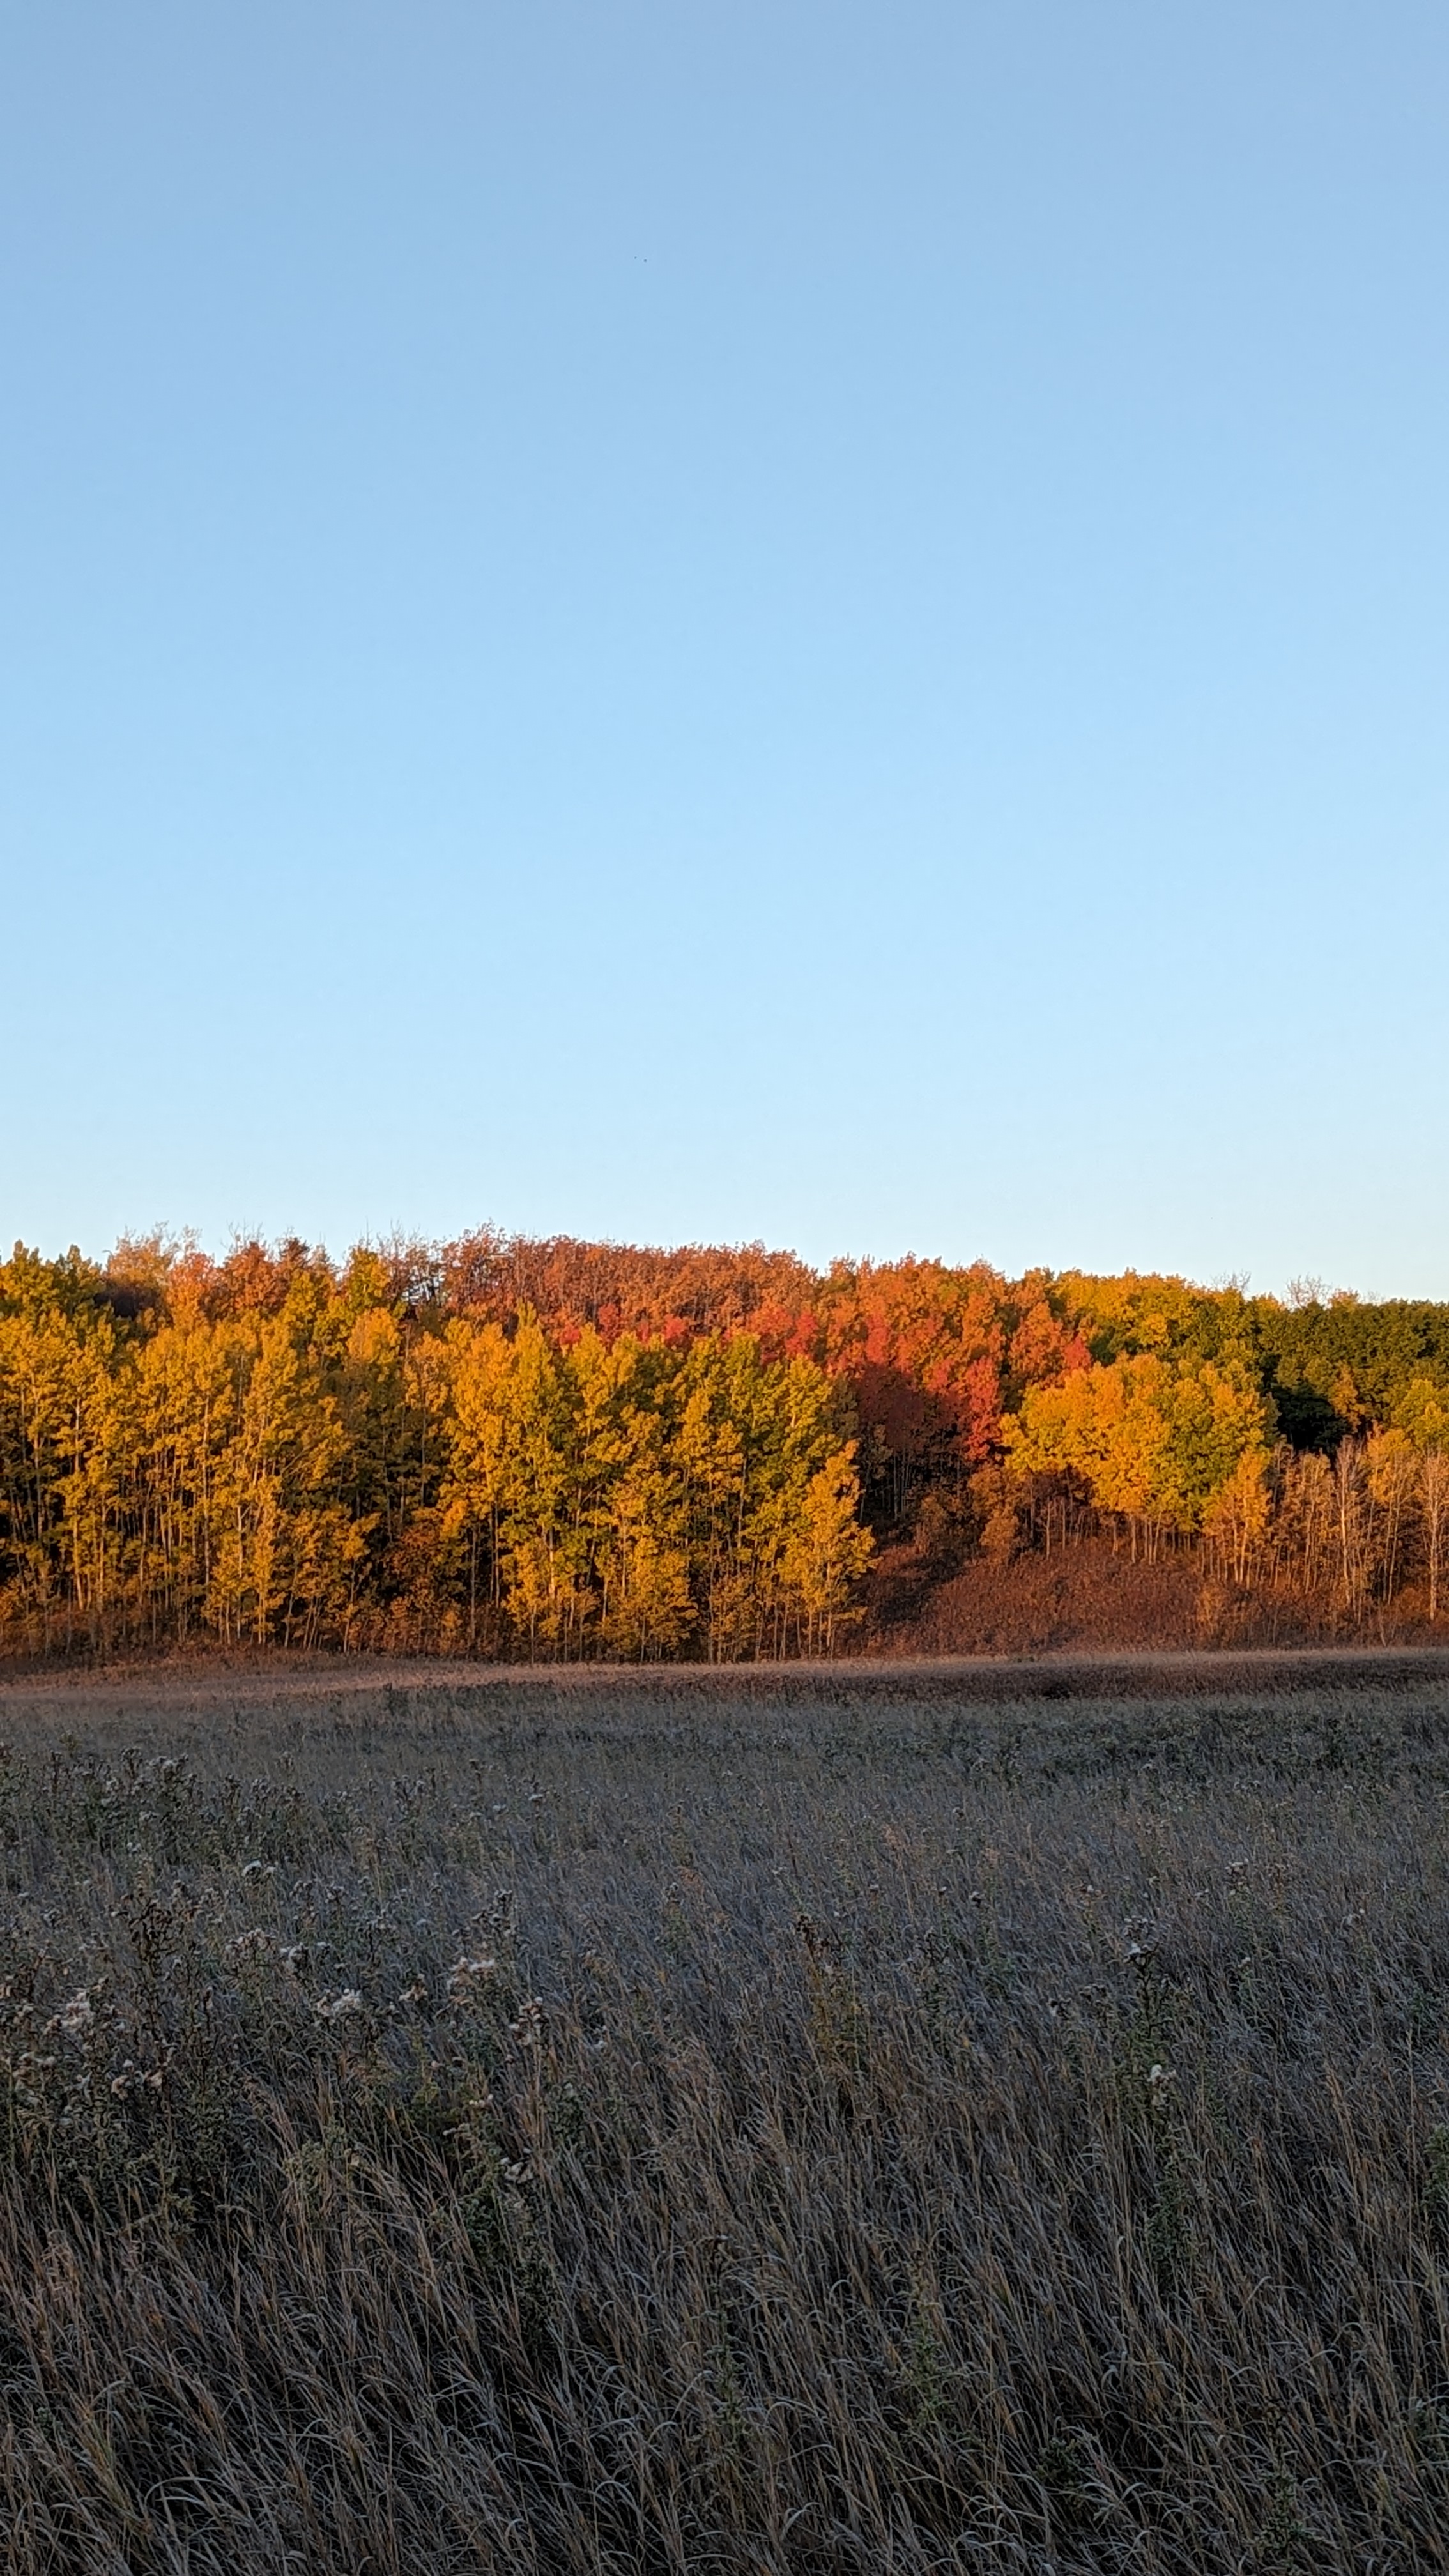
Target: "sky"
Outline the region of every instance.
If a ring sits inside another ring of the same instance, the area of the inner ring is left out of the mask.
[[[1449,18],[1439,6],[1311,0],[548,0],[0,0],[0,1238],[100,1252],[123,1231],[435,1237],[483,1224],[661,1242],[766,1240],[816,1258],[895,1255],[1351,1285],[1367,1294],[1449,1296],[1449,508]]]

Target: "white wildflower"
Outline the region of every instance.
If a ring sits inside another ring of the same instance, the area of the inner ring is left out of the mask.
[[[491,1979],[497,1972],[497,1959],[490,1955],[471,1957],[464,1955],[459,1957],[449,1975],[448,1990],[455,1997],[465,1993],[475,1984]]]
[[[131,2058],[124,2059],[121,2071],[110,2080],[110,2092],[115,2098],[124,2099],[144,2087],[159,2091],[163,2085],[165,2074],[172,2052],[168,2048],[164,2062],[152,2069],[139,2068]]]
[[[363,1998],[360,1990],[348,1989],[340,1992],[334,1997],[320,1997],[314,2004],[314,2012],[319,2019],[333,2024],[363,2011]]]

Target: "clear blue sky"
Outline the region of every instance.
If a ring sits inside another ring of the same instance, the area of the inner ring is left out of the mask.
[[[0,11],[0,845],[5,943],[0,1231],[57,1249],[160,1223],[322,1237],[470,1224],[963,1258],[1343,1280],[1370,1292],[1449,1294],[1449,729],[1449,18],[1441,7],[1318,0],[948,0],[459,0],[6,0]]]

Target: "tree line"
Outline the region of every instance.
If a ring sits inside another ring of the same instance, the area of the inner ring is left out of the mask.
[[[449,1244],[364,1244],[337,1263],[305,1243],[238,1243],[223,1259],[158,1237],[122,1242],[104,1262],[17,1249],[0,1268],[0,1646],[10,1652],[226,1643],[582,1658],[739,1658],[836,1651],[852,1632],[873,1548],[899,1540],[998,1559],[1110,1535],[1128,1556],[1192,1549],[1221,1583],[1300,1590],[1351,1622],[1396,1599],[1439,1617],[1449,1499],[1449,1306],[1363,1302],[1309,1285],[1280,1300],[1160,1278],[1037,1272],[1012,1282],[986,1265],[836,1263],[824,1272],[758,1246],[667,1251],[483,1231]]]

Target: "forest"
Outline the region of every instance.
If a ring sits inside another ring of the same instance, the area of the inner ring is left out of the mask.
[[[1051,1560],[1091,1562],[1102,1602],[1146,1568],[1171,1566],[1233,1634],[1265,1603],[1323,1636],[1431,1632],[1443,1615],[1449,1535],[1449,1304],[1365,1301],[1308,1282],[1281,1299],[1166,1277],[1037,1272],[1011,1281],[985,1264],[839,1262],[822,1271],[761,1247],[660,1250],[481,1231],[443,1246],[400,1240],[357,1246],[340,1262],[301,1242],[239,1242],[221,1259],[161,1236],[123,1240],[104,1261],[16,1249],[0,1270],[0,1651],[11,1657],[284,1647],[555,1660],[752,1660],[908,1645],[912,1631],[890,1623],[892,1568],[913,1607],[977,1566],[1008,1589]]]

